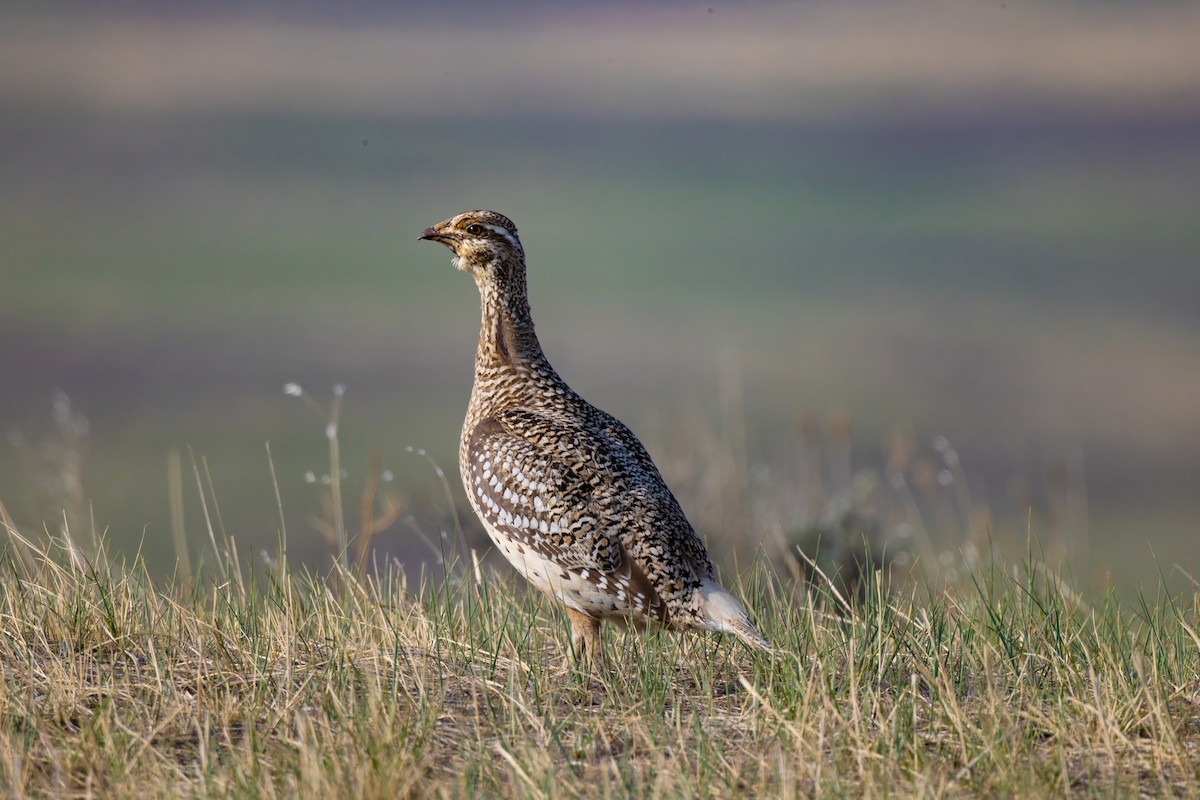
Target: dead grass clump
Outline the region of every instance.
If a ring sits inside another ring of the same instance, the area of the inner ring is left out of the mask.
[[[917,585],[889,594],[870,584],[852,611],[790,597],[788,584],[759,564],[741,588],[783,656],[768,660],[722,638],[608,630],[609,670],[581,676],[566,659],[566,627],[556,608],[487,570],[453,568],[436,584],[411,587],[399,571],[362,579],[345,572],[335,581],[278,565],[270,572],[216,580],[200,571],[187,591],[151,581],[141,563],[78,565],[64,550],[37,546],[10,527],[0,579],[0,787],[13,797],[320,796],[678,797],[747,795],[949,795],[1196,794],[1200,789],[1200,639],[1196,635],[1200,596],[1147,598],[1129,610],[1109,596],[1083,602],[1054,574],[1033,563],[964,565],[962,581],[940,589]],[[229,575],[238,568],[233,553],[221,571]]]

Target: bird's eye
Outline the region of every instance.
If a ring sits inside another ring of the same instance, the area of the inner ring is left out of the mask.
[[[483,229],[481,225],[477,224],[472,224],[466,227],[466,231],[468,234],[475,235],[480,235],[483,233]]]

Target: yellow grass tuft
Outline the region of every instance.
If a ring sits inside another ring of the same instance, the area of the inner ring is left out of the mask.
[[[141,563],[78,563],[67,551],[35,545],[10,527],[0,571],[0,791],[11,797],[257,796],[266,797],[642,797],[846,795],[1014,796],[1200,793],[1200,592],[1120,607],[1111,596],[1082,601],[1054,574],[1033,564],[984,563],[958,571],[965,578],[942,589],[913,585],[889,592],[875,584],[847,603],[820,602],[820,583],[797,600],[765,565],[757,565],[740,587],[781,656],[765,658],[726,638],[607,630],[609,672],[584,677],[565,659],[567,628],[558,611],[510,580],[473,567],[451,568],[445,581],[413,588],[399,571],[365,579],[343,572],[333,581],[285,567],[236,579],[236,546],[221,570],[198,571],[189,587],[152,582]]]

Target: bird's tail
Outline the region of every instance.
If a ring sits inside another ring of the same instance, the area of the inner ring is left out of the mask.
[[[776,652],[752,623],[744,606],[734,597],[711,580],[704,580],[699,589],[702,600],[702,607],[709,623],[706,628],[735,635],[749,646],[772,655]]]

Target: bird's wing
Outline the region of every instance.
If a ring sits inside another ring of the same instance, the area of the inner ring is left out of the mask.
[[[467,490],[473,494],[477,508],[488,525],[525,547],[623,597],[628,607],[665,621],[665,606],[643,569],[629,557],[622,545],[619,490],[600,477],[620,467],[610,445],[590,431],[527,409],[510,409],[480,421],[472,431],[467,445],[471,456]]]

